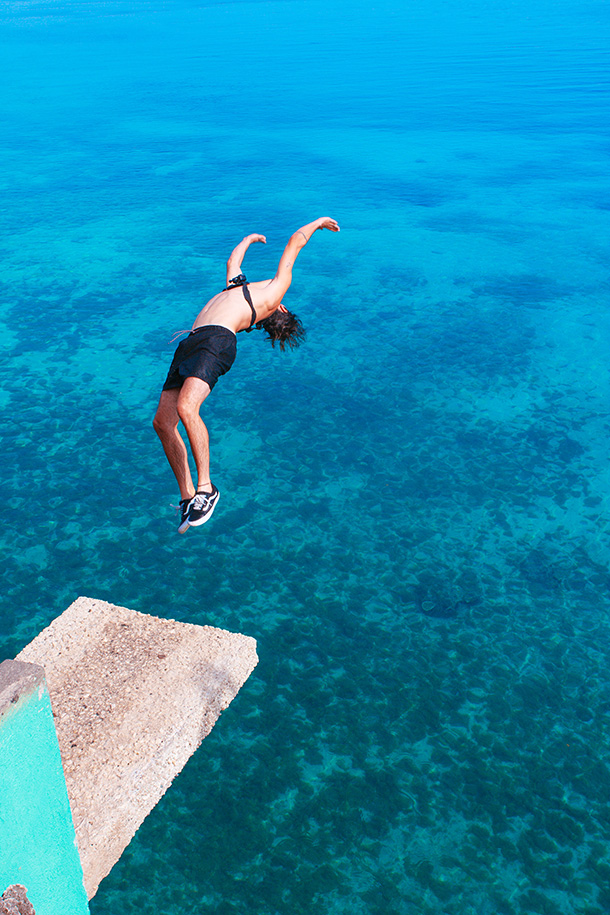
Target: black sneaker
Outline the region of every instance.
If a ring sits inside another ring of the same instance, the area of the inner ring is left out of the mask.
[[[212,514],[219,499],[219,491],[212,483],[212,492],[197,492],[191,501],[187,517],[189,526],[198,526],[208,521]]]
[[[187,531],[190,523],[188,517],[189,509],[193,498],[188,498],[180,501],[178,508],[180,512],[180,523],[178,529],[178,533],[183,534]]]

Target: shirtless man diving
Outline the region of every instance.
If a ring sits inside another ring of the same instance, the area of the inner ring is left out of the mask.
[[[178,346],[163,388],[153,424],[180,489],[180,516],[179,533],[185,533],[190,526],[198,526],[209,520],[219,499],[219,491],[210,481],[208,431],[199,414],[200,409],[219,377],[230,369],[236,356],[236,334],[242,331],[250,332],[254,327],[263,329],[272,345],[278,342],[281,349],[298,346],[304,336],[303,326],[298,318],[284,307],[282,300],[292,282],[292,269],[299,253],[318,228],[339,232],[338,223],[329,217],[322,217],[302,227],[291,236],[281,257],[274,279],[249,283],[240,271],[244,255],[253,242],[266,242],[265,236],[256,233],[246,236],[232,252],[227,263],[226,288],[211,298],[198,315],[188,336]],[[177,427],[180,420],[186,431],[197,471],[197,489],[193,486],[186,445]]]

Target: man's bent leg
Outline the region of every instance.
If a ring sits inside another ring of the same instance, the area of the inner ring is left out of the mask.
[[[191,499],[195,492],[190,471],[186,446],[178,430],[179,415],[177,409],[177,404],[181,389],[177,388],[162,392],[156,414],[153,421],[153,426],[162,443],[166,456],[178,483],[182,500]]]
[[[188,377],[180,390],[176,406],[178,415],[184,426],[187,433],[197,471],[198,479],[197,492],[210,492],[212,488],[209,467],[209,438],[208,431],[199,414],[202,403],[210,393],[211,389],[207,383],[196,377]]]

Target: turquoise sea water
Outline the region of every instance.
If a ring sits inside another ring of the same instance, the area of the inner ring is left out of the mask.
[[[610,166],[608,75],[610,12],[607,1],[488,0],[196,2],[192,0],[13,0],[0,6],[0,294],[2,449],[0,658],[11,657],[81,594],[146,612],[241,631],[257,638],[261,664],[144,826],[91,904],[92,913],[315,915],[599,915],[610,911],[610,620],[609,318]],[[296,227],[326,213],[341,222],[342,234],[318,233],[300,256],[287,302],[309,328],[307,345],[286,355],[242,334],[236,363],[204,407],[220,504],[208,526],[177,537],[173,479],[150,424],[173,350],[167,342],[223,283],[225,257],[245,232],[263,232],[269,244],[251,249],[243,266],[251,279],[272,275],[284,243]]]

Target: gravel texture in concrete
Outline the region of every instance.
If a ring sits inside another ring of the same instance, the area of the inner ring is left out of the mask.
[[[87,893],[91,898],[137,830],[247,679],[258,662],[255,639],[207,626],[197,626],[149,616],[98,600],[81,597],[21,651],[18,660],[43,666],[50,694]]]
[[[15,884],[7,889],[0,899],[0,915],[35,915],[35,911],[27,897],[27,891],[25,887],[19,884]]]
[[[0,665],[0,717],[9,711],[19,700],[21,696],[32,692],[37,688],[45,688],[45,675],[43,669],[21,661],[5,660]]]

